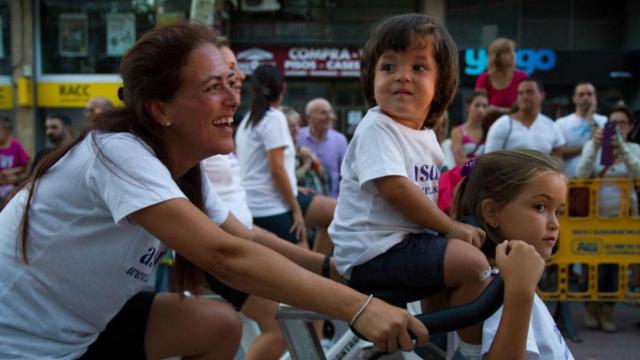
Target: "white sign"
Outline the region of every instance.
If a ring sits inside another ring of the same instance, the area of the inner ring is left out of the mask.
[[[127,50],[132,47],[136,39],[136,24],[135,15],[131,13],[114,14],[107,14],[107,56],[123,56]]]
[[[214,10],[215,0],[192,0],[191,4],[192,4],[190,12],[190,18],[198,22],[211,26],[214,22]]]

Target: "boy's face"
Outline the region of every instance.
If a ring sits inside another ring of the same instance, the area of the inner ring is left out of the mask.
[[[546,260],[550,258],[553,247],[558,239],[559,231],[559,215],[562,210],[566,193],[566,180],[563,174],[552,172],[546,172],[536,177],[511,201],[497,211],[494,219],[489,220],[489,223],[494,222],[502,236],[508,240],[521,240],[535,247],[538,253]]]
[[[421,128],[429,112],[430,106],[434,96],[438,77],[438,68],[433,52],[433,46],[431,41],[427,40],[418,41],[414,40],[408,50],[402,53],[387,50],[381,55],[376,64],[374,82],[374,97],[381,110],[396,121],[408,127],[416,129]]]

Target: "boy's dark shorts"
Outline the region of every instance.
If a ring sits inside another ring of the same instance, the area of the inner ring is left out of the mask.
[[[146,359],[144,344],[147,323],[150,312],[156,293],[154,292],[140,292],[130,299],[120,311],[107,325],[104,331],[100,333],[95,342],[90,345],[86,353],[82,355],[79,359]]]
[[[444,259],[448,241],[446,237],[429,233],[409,234],[404,240],[391,248],[386,252],[374,258],[363,264],[355,266],[352,270],[349,285],[359,291],[369,293],[376,290],[392,291],[397,302],[409,302],[417,300],[416,293],[420,294],[421,298],[440,291],[444,289]]]

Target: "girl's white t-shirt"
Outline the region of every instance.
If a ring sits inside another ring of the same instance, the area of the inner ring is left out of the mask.
[[[236,153],[241,169],[242,184],[246,191],[249,208],[253,217],[262,217],[280,214],[287,212],[291,209],[279,191],[269,170],[267,154],[269,150],[285,147],[284,156],[284,165],[293,193],[297,196],[297,182],[295,174],[295,148],[289,130],[285,115],[280,110],[271,107],[257,125],[247,125],[249,118],[249,113],[245,116],[237,130],[236,137]]]
[[[534,298],[528,332],[526,347],[526,360],[573,360],[574,358],[562,335],[550,314],[545,304],[536,294]],[[482,356],[488,353],[495,337],[502,314],[503,306],[484,322],[483,326],[482,345]]]
[[[27,252],[29,263],[26,267],[15,248],[27,194],[25,189],[18,193],[0,213],[0,358],[46,358],[75,359],[81,355],[129,299],[144,288],[154,267],[165,250],[162,244],[142,227],[130,221],[127,216],[136,211],[167,200],[185,197],[166,168],[143,141],[128,133],[92,133],[72,149],[39,180],[31,203]],[[221,225],[228,217],[228,212],[202,172],[205,207],[210,219]]]
[[[339,272],[348,277],[353,266],[361,264],[383,253],[400,242],[411,233],[421,233],[427,230],[406,218],[379,195],[372,180],[388,176],[403,176],[417,186],[427,199],[437,204],[438,181],[444,156],[433,131],[429,129],[415,130],[402,125],[389,117],[376,107],[369,110],[358,126],[348,148],[341,170],[340,194],[338,198],[334,219],[329,228],[329,234],[335,245],[335,254]]]
[[[236,157],[233,153],[225,155],[216,155],[208,158],[202,161],[202,165],[209,179],[213,185],[218,195],[233,214],[245,227],[251,229],[253,225],[253,219],[247,204],[247,196],[241,182],[240,166]]]

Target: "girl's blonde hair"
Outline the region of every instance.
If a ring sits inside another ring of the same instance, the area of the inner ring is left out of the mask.
[[[515,52],[516,46],[515,42],[513,40],[506,38],[497,38],[490,44],[488,52],[489,52],[489,57],[488,64],[490,72],[494,72],[498,70],[504,70],[503,66],[500,64],[498,60],[501,54],[508,52],[513,51]],[[516,66],[513,64],[508,67],[512,68]]]
[[[518,196],[535,178],[544,173],[551,172],[562,174],[562,165],[558,159],[534,150],[506,150],[484,154],[477,158],[470,172],[463,180],[455,191],[452,208],[453,218],[460,220],[469,216],[473,217],[479,221],[478,226],[487,232],[487,239],[483,248],[488,257],[495,257],[495,246],[504,240],[496,228],[492,227],[485,222],[482,215],[482,202],[487,199],[492,200],[499,207],[503,207]]]

